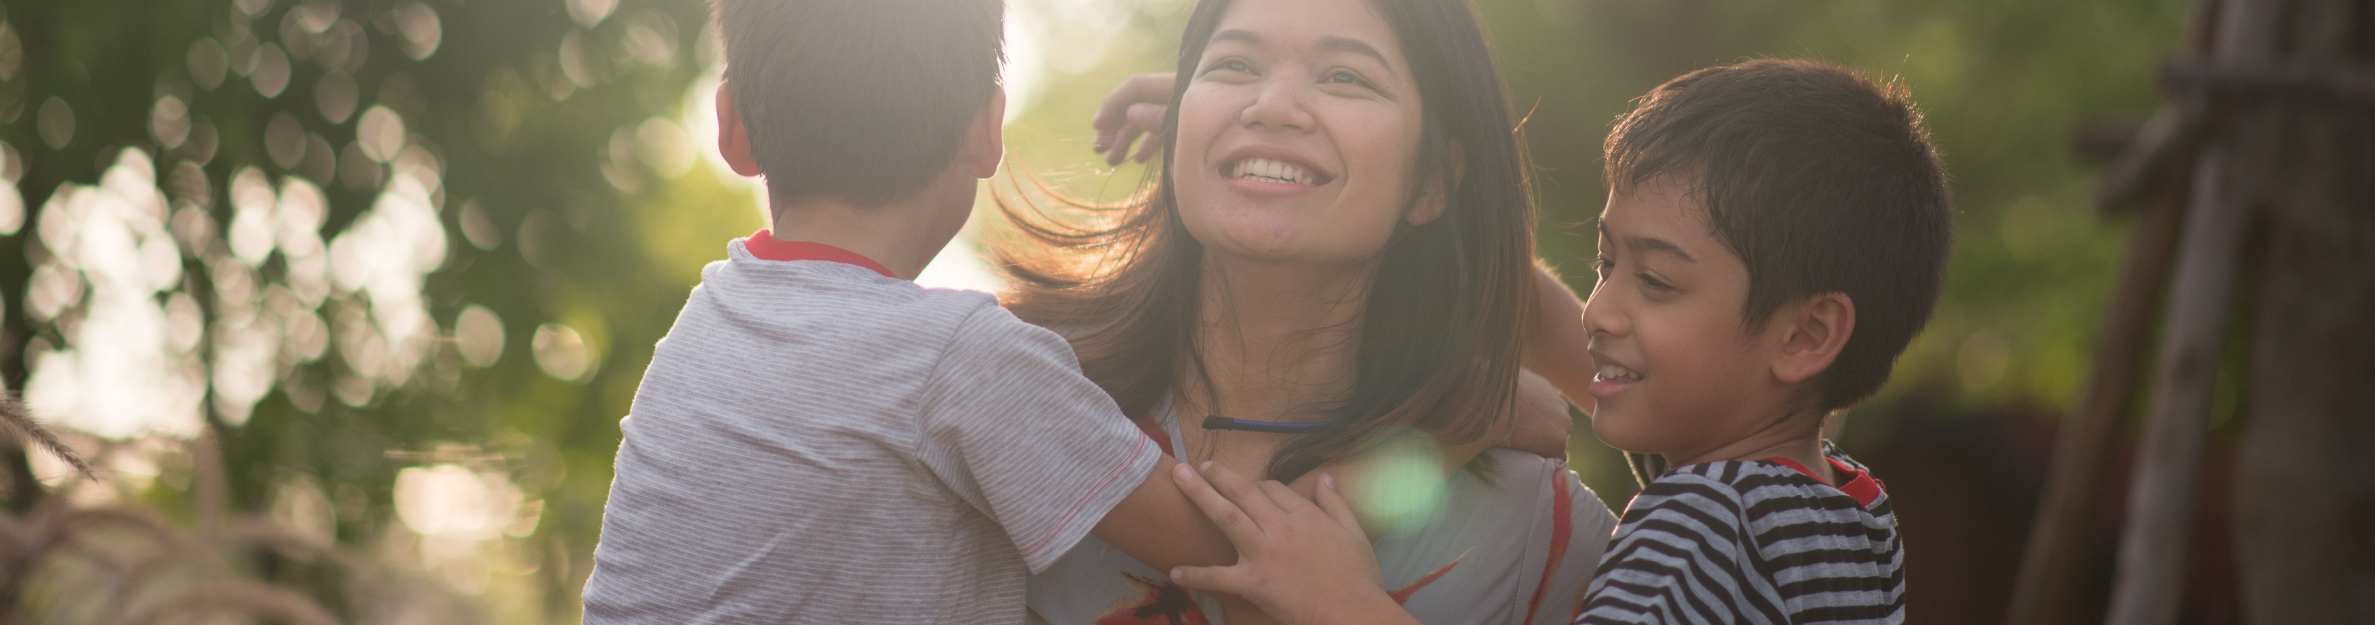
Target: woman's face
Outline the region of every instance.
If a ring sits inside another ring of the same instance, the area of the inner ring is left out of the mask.
[[[1420,96],[1395,33],[1367,0],[1239,0],[1226,11],[1181,98],[1172,173],[1180,213],[1189,231],[1212,253],[1270,262],[1359,264],[1378,255],[1399,221],[1423,223],[1440,214],[1440,203],[1412,209],[1410,179],[1423,131]]]

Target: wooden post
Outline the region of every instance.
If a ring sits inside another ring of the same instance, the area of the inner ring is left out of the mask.
[[[2032,528],[2006,622],[2011,625],[2077,622],[2082,616],[2070,613],[2080,588],[2081,559],[2090,551],[2113,440],[2120,431],[2138,385],[2141,365],[2170,272],[2185,209],[2183,192],[2154,197],[2140,212],[2117,291],[2105,321],[2087,386],[2060,425],[2046,490]]]
[[[2269,129],[2257,110],[2221,98],[2208,115],[2234,115],[2233,120],[2214,117],[2196,170],[2147,421],[2133,473],[2108,624],[2113,625],[2168,625],[2175,623],[2210,407],[2246,232],[2259,197],[2255,191],[2265,169]],[[2284,0],[2233,0],[2222,7],[2210,61],[2215,66],[2237,66],[2274,58]]]
[[[2216,372],[2225,336],[2236,268],[2249,205],[2233,178],[2240,164],[2232,163],[2215,142],[2200,161],[2184,234],[2146,429],[2136,458],[2118,561],[2118,578],[2107,623],[2114,625],[2167,625],[2174,622],[2178,587],[2183,577],[2194,498]]]
[[[2299,2],[2286,16],[2286,66],[2278,73],[2322,79],[2269,104],[2274,137],[2284,148],[2272,154],[2251,264],[2254,291],[2248,415],[2237,458],[2233,511],[2244,614],[2250,623],[2375,623],[2375,466],[2375,352],[2375,177],[2375,90],[2375,30],[2365,2]]]
[[[2060,424],[2043,496],[2031,529],[2006,618],[2007,625],[2072,624],[2095,620],[2098,615],[2077,613],[2085,558],[2097,548],[2096,530],[2104,482],[2118,435],[2126,424],[2152,328],[2165,295],[2189,198],[2187,191],[2202,141],[2209,103],[2206,96],[2186,94],[2157,112],[2130,140],[2097,189],[2096,204],[2108,213],[2136,203],[2142,206],[2116,292],[2102,330],[2088,381]],[[2197,0],[2188,27],[2186,58],[2207,58],[2214,41],[2222,0]]]

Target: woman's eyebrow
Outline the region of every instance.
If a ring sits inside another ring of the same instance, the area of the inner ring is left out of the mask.
[[[1258,46],[1264,42],[1263,38],[1259,35],[1247,30],[1231,28],[1218,31],[1208,40],[1208,44],[1223,41],[1233,41]]]
[[[1398,77],[1398,72],[1384,54],[1371,45],[1356,39],[1330,36],[1321,38],[1319,42],[1320,47],[1324,49],[1362,54],[1374,58],[1390,72],[1394,72]]]

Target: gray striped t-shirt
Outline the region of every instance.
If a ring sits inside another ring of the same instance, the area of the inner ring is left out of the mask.
[[[1053,332],[1019,321],[984,293],[925,288],[854,265],[815,260],[763,260],[739,240],[729,243],[729,260],[709,264],[669,334],[659,344],[626,420],[593,573],[584,590],[585,623],[1013,623],[1021,621],[1025,578],[1063,554],[1148,475],[1161,453],[1123,417],[1107,394],[1082,376],[1069,345]]]

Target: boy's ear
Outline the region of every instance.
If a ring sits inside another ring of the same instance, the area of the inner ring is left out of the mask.
[[[1779,354],[1773,363],[1773,373],[1778,381],[1788,384],[1800,383],[1819,375],[1835,361],[1853,333],[1855,324],[1855,309],[1851,298],[1842,292],[1830,291],[1816,294],[1784,308],[1770,323],[1777,325],[1772,330],[1781,333]]]
[[[1421,188],[1421,195],[1405,219],[1412,225],[1424,225],[1441,217],[1446,211],[1448,207],[1447,197],[1450,189],[1456,188],[1464,177],[1464,152],[1456,142],[1451,147],[1452,171],[1451,180],[1447,183],[1438,175],[1430,175]]]
[[[727,85],[721,83],[716,94],[719,134],[718,142],[721,154],[735,173],[744,176],[758,176],[763,172],[752,154],[749,136]]]
[[[958,156],[957,163],[969,175],[978,179],[987,179],[994,175],[1004,156],[1002,129],[1006,100],[1006,95],[1002,86],[994,87],[991,95],[977,114],[967,132],[966,138]]]

